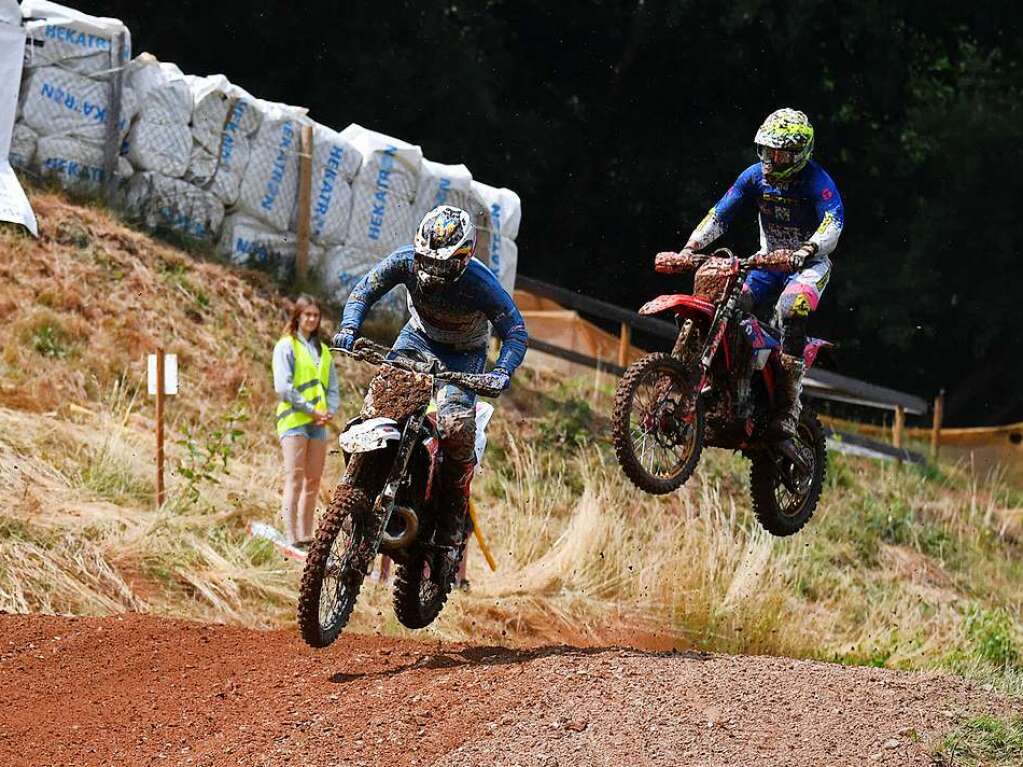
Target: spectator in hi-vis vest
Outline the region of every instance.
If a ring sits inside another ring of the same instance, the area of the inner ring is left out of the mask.
[[[340,403],[340,394],[336,370],[327,346],[320,338],[321,311],[315,300],[306,294],[296,300],[282,337],[274,348],[272,365],[275,389],[280,400],[276,412],[276,426],[284,456],[285,476],[282,509],[284,532],[289,542],[302,550],[312,541],[315,508],[327,450],[327,424],[333,417]]]

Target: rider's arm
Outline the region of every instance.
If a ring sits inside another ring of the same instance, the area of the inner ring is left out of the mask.
[[[293,348],[289,338],[279,340],[273,351],[272,366],[275,390],[280,400],[309,415],[314,415],[315,407],[305,399],[303,395],[293,387],[294,369],[295,364]]]
[[[744,206],[747,200],[756,194],[756,181],[755,176],[761,165],[755,164],[745,170],[704,218],[692,233],[687,241],[686,248],[693,250],[701,250],[721,236]]]
[[[511,376],[523,361],[527,349],[528,337],[524,320],[511,297],[488,268],[477,262],[471,262],[472,276],[479,281],[475,287],[480,308],[487,317],[501,342],[501,348],[495,366],[503,369]]]
[[[397,285],[405,283],[408,276],[412,274],[413,262],[412,248],[403,248],[396,251],[372,269],[362,278],[349,295],[344,308],[341,324],[342,329],[352,330],[357,334],[360,330],[366,314],[375,302]]]
[[[821,256],[828,255],[835,250],[844,225],[844,207],[837,186],[827,173],[821,169],[812,190],[819,224],[817,229],[808,241],[816,247],[816,253]]]

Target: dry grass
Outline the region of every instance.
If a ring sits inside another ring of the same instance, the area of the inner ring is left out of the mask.
[[[909,668],[944,666],[1023,692],[1019,669],[1022,571],[1017,498],[999,480],[981,484],[947,466],[941,475],[835,456],[819,513],[807,530],[791,539],[775,540],[761,532],[750,513],[743,458],[710,450],[693,480],[677,494],[656,499],[637,492],[623,479],[606,444],[607,381],[563,381],[526,371],[497,411],[486,466],[475,484],[483,528],[497,555],[500,570],[490,575],[474,546],[470,567],[472,591],[455,594],[437,624],[419,635],[487,642],[620,643],[662,649],[673,647],[817,657]],[[264,277],[189,258],[117,223],[101,210],[71,205],[55,195],[37,195],[33,201],[43,227],[39,242],[1,229],[0,308],[9,325],[0,357],[0,606],[2,610],[92,614],[137,610],[258,626],[290,625],[299,573],[267,545],[247,538],[244,525],[251,519],[274,521],[279,491],[279,460],[268,414],[273,408],[268,359],[283,316],[283,302]],[[143,357],[159,342],[180,355],[183,395],[171,401],[170,467],[185,456],[177,441],[188,429],[200,443],[225,414],[242,407],[250,414],[243,440],[231,450],[228,471],[201,485],[199,502],[189,503],[189,481],[171,472],[168,504],[152,509],[152,404],[142,391]],[[356,630],[399,633],[386,588],[369,584],[352,623]],[[368,370],[342,367],[346,413],[360,400]],[[340,472],[336,455],[328,463],[328,478]]]

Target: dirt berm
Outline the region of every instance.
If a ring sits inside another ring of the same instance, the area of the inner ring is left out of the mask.
[[[698,765],[702,766],[929,765],[928,747],[968,712],[1006,710],[1008,701],[954,678],[761,657],[643,653],[634,650],[554,647],[527,650],[436,644],[351,635],[324,652],[307,649],[293,632],[263,632],[133,615],[96,619],[1,615],[0,628],[0,765],[298,765],[313,767],[368,765],[543,765]]]

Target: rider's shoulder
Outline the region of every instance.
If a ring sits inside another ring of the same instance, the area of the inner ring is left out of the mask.
[[[738,182],[747,182],[755,184],[759,184],[764,180],[762,164],[759,162],[755,162],[742,171],[738,178]]]
[[[471,283],[479,284],[483,284],[488,286],[499,285],[497,278],[491,270],[477,258],[473,257],[469,262],[463,277],[467,277]]]

